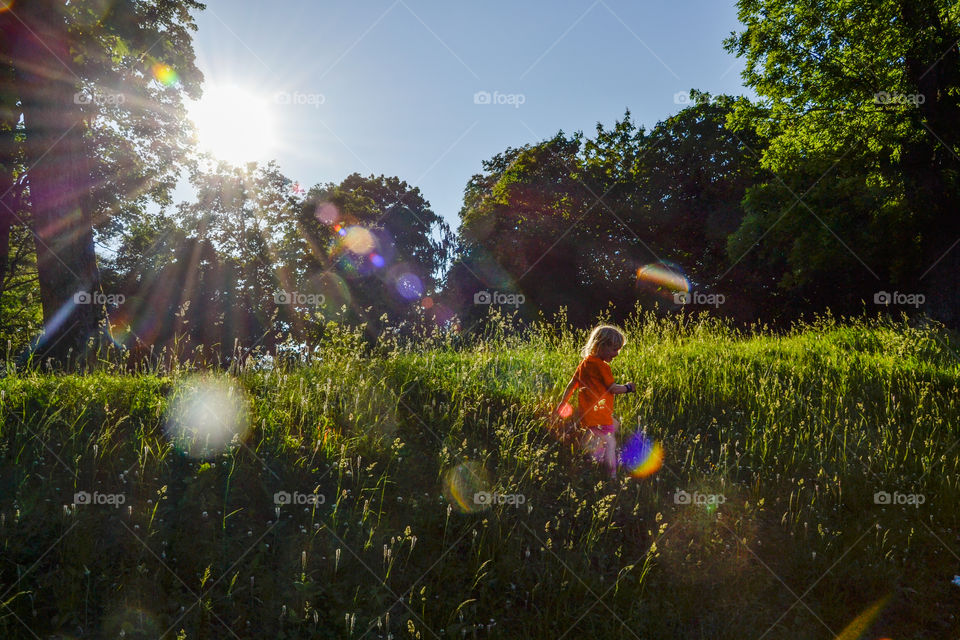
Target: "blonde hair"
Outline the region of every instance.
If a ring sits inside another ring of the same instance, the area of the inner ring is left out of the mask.
[[[611,325],[601,325],[594,328],[591,332],[586,343],[581,352],[581,357],[586,358],[596,354],[601,347],[608,346],[616,348],[622,348],[626,342],[626,337],[620,329]]]

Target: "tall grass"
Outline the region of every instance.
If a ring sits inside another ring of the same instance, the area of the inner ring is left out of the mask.
[[[567,634],[651,638],[832,638],[876,601],[891,596],[873,626],[878,638],[957,638],[958,589],[949,582],[960,571],[958,346],[942,328],[888,320],[840,322],[826,316],[779,335],[758,327],[745,333],[710,318],[636,316],[627,323],[629,342],[612,365],[618,381],[635,380],[639,392],[616,401],[625,436],[639,429],[664,443],[666,463],[652,479],[605,482],[589,460],[565,457],[547,428],[549,413],[575,367],[583,335],[560,318],[517,331],[501,316],[478,335],[424,334],[412,341],[395,335],[370,346],[359,331],[334,326],[304,365],[243,361],[227,374],[200,370],[187,360],[129,374],[115,357],[105,357],[99,370],[84,376],[24,371],[0,380],[2,466],[0,470],[0,633],[8,637],[67,637],[184,638],[233,637],[500,637],[559,638]],[[234,386],[249,411],[249,429],[225,450],[194,460],[164,430],[165,418],[190,387],[215,377]],[[680,491],[723,495],[719,508],[676,503]],[[123,505],[72,504],[75,492],[123,495]],[[476,505],[474,491],[521,495],[522,504]],[[323,504],[276,504],[276,492],[316,494]],[[922,495],[923,504],[876,504],[875,493]]]

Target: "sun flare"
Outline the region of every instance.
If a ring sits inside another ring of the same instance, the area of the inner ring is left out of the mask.
[[[200,148],[219,159],[236,164],[258,160],[267,160],[275,150],[276,138],[274,117],[269,100],[260,97],[249,91],[234,85],[206,87],[202,98],[188,107],[189,118],[195,123]]]

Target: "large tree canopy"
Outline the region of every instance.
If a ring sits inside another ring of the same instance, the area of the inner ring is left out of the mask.
[[[5,241],[7,224],[30,223],[34,237],[45,333],[39,345],[42,354],[55,357],[84,351],[88,338],[102,334],[104,307],[96,302],[101,282],[94,249],[94,227],[109,237],[123,220],[142,214],[148,198],[165,203],[189,137],[181,101],[183,94],[198,96],[201,77],[195,66],[189,31],[195,28],[190,12],[203,6],[192,0],[141,2],[128,0],[106,3],[22,0],[0,14],[0,65],[10,84],[5,84],[2,121],[3,211],[0,240]],[[7,192],[20,196],[11,201]]]
[[[574,322],[589,322],[611,304],[620,315],[633,309],[637,301],[665,299],[637,287],[637,271],[647,264],[664,265],[699,287],[713,287],[728,270],[725,249],[728,235],[738,227],[743,215],[740,204],[745,191],[758,177],[761,139],[752,133],[736,135],[725,124],[734,107],[734,99],[693,92],[694,104],[648,131],[634,124],[629,112],[609,130],[599,124],[594,138],[559,135],[541,143],[507,151],[483,163],[485,173],[474,176],[467,186],[461,217],[461,251],[448,277],[448,298],[459,302],[462,315],[476,319],[486,311],[472,304],[474,294],[486,290],[524,295],[523,314],[531,316],[538,311],[550,314],[565,306]],[[727,276],[728,292],[747,290],[746,279]],[[673,296],[666,296],[665,304],[673,304]]]
[[[745,81],[761,95],[770,113],[764,118],[741,112],[738,124],[757,130],[771,139],[762,164],[775,175],[751,190],[746,203],[749,214],[730,244],[731,259],[739,259],[752,250],[754,268],[774,273],[782,289],[795,289],[800,303],[851,311],[875,292],[893,289],[927,293],[927,311],[951,323],[959,320],[960,225],[958,179],[960,140],[960,4],[952,0],[886,0],[827,2],[820,0],[739,0],[739,18],[746,28],[727,40],[726,47],[746,59]]]

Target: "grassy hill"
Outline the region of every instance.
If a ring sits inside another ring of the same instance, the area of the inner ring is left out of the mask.
[[[825,318],[780,335],[760,329],[745,335],[715,321],[645,317],[625,326],[630,342],[611,364],[617,381],[636,381],[639,393],[616,399],[624,436],[642,428],[666,448],[665,464],[654,477],[604,482],[598,468],[580,456],[563,456],[546,419],[576,365],[584,335],[557,322],[514,335],[502,325],[473,340],[436,336],[405,345],[394,338],[371,348],[350,330],[333,330],[307,366],[249,367],[232,375],[193,371],[189,365],[131,375],[109,366],[85,376],[18,372],[0,380],[0,550],[0,633],[3,637],[140,638],[556,638],[587,635],[602,638],[855,638],[869,627],[871,638],[957,638],[960,589],[950,582],[960,571],[960,359],[957,342],[941,329],[891,321],[844,323]],[[174,431],[177,424],[210,429],[206,446]],[[683,504],[681,493],[720,496],[717,504]],[[510,496],[504,504],[483,505],[473,499],[479,491]],[[237,425],[238,434],[215,447],[220,426]]]

